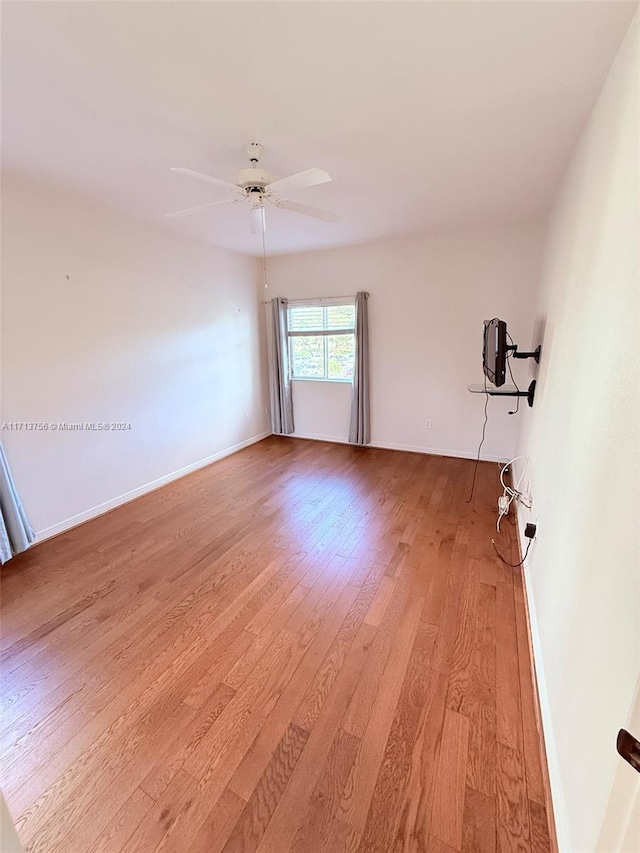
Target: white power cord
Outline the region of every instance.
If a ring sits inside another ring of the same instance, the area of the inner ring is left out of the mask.
[[[496,527],[498,533],[500,530],[500,524],[503,518],[507,515],[514,500],[519,501],[528,508],[531,508],[530,503],[520,491],[520,486],[524,478],[528,468],[528,458],[521,454],[507,462],[501,467],[500,476],[500,481],[503,488],[503,493],[498,500],[498,515]],[[527,459],[518,481],[514,487],[507,485],[504,480],[504,476],[508,468],[519,459]]]

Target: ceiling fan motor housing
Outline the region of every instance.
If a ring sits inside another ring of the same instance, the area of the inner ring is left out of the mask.
[[[249,168],[240,170],[237,181],[238,185],[245,189],[251,187],[265,188],[270,183],[274,180],[273,176],[268,172],[264,170],[256,168]]]

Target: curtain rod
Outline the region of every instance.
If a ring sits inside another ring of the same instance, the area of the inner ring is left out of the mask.
[[[287,298],[287,301],[294,303],[309,302],[333,302],[340,299],[351,300],[351,299],[355,301],[356,297],[355,295],[340,295],[332,297],[319,297],[297,298]],[[261,304],[270,304],[271,300],[263,300]]]

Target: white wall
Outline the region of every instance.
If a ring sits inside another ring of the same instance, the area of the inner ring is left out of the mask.
[[[553,209],[548,232],[540,302],[537,311],[538,341],[543,345],[536,405],[524,418],[520,451],[530,457],[532,512],[520,511],[520,525],[531,519],[539,528],[526,573],[552,783],[561,850],[584,851],[623,849],[615,835],[625,830],[619,817],[609,820],[607,802],[616,773],[625,777],[614,798],[631,797],[638,775],[615,754],[617,729],[628,724],[640,667],[640,575],[638,547],[639,483],[638,258],[638,44],[637,18],[619,53],[568,170]]]
[[[355,247],[276,257],[269,261],[269,291],[274,295],[296,298],[355,294],[359,289],[371,292],[369,303],[372,362],[372,444],[402,449],[475,457],[482,429],[484,396],[467,392],[467,385],[482,382],[482,321],[497,315],[506,320],[516,342],[528,348],[531,337],[542,240],[541,228],[532,225],[389,241]],[[345,440],[349,429],[350,385],[294,381],[294,414],[297,436]],[[516,401],[492,398],[489,404],[489,423],[482,457],[497,459],[514,455],[519,416],[508,416]],[[523,362],[515,364],[516,380],[527,372]],[[430,419],[433,427],[427,431],[424,423]]]
[[[256,260],[182,238],[165,230],[142,224],[78,197],[5,176],[3,183],[2,332],[2,420],[30,422],[129,422],[132,430],[123,432],[7,431],[0,433],[24,503],[34,527],[41,532],[79,520],[96,509],[268,431],[260,359],[258,280]]]

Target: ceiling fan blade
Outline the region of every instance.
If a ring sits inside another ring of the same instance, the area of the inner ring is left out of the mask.
[[[250,217],[251,215],[251,233],[266,233],[266,219],[264,206],[260,205],[251,208]]]
[[[329,222],[336,222],[340,221],[340,216],[332,212],[323,210],[315,207],[288,200],[277,201],[277,206],[286,209],[311,217]]]
[[[207,182],[216,185],[220,185],[235,192],[242,192],[242,189],[233,183],[186,168],[178,167],[171,167],[171,171],[181,174],[194,179]]]
[[[171,218],[178,217],[215,206],[233,204],[239,203],[243,199],[237,199],[226,199],[225,200],[212,202],[165,214],[165,218]]]
[[[331,181],[331,176],[324,170],[317,168],[312,168],[305,171],[274,181],[268,185],[268,190],[274,190],[279,193],[292,191],[309,187]]]

